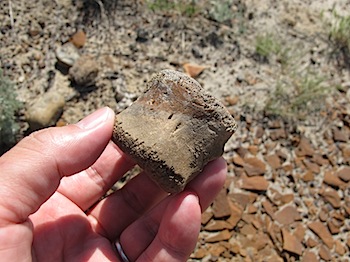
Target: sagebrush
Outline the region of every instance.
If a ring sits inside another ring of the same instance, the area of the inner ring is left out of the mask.
[[[21,107],[21,103],[17,100],[14,85],[8,78],[4,77],[2,70],[0,70],[0,143],[1,147],[7,147],[13,145],[16,141],[16,136],[19,130],[19,125],[16,119],[16,114]]]

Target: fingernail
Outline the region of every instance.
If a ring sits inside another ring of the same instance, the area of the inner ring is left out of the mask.
[[[197,202],[199,202],[199,198],[197,194],[193,192],[189,192],[187,196],[186,195],[185,200],[193,201],[194,200]]]
[[[105,107],[98,110],[79,121],[76,125],[83,129],[91,129],[96,127],[103,123],[107,120],[110,113],[109,108],[107,107]]]

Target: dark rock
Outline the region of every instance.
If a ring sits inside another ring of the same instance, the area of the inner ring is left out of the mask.
[[[83,87],[91,86],[91,85],[95,84],[96,79],[99,71],[98,65],[97,65],[96,61],[89,56],[83,56],[79,58],[69,70],[69,73],[71,78],[78,86]]]

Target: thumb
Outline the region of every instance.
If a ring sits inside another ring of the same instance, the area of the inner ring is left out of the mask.
[[[114,113],[111,109],[106,107],[95,112],[82,120],[76,124],[63,127],[57,127],[49,128],[36,132],[25,138],[9,151],[0,158],[0,226],[9,223],[21,223],[27,219],[29,215],[33,213],[54,193],[58,186],[62,177],[74,174],[87,168],[93,164],[101,154],[111,138],[114,120]]]

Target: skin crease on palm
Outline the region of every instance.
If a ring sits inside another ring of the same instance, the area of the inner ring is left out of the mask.
[[[49,128],[34,133],[24,139],[0,158],[0,261],[120,261],[112,244],[118,239],[130,261],[186,261],[196,244],[200,228],[201,213],[208,207],[222,187],[226,176],[226,162],[221,158],[210,162],[205,168],[202,173],[189,183],[183,192],[175,195],[169,195],[161,189],[142,172],[113,194],[99,201],[109,188],[135,165],[127,158],[114,143],[110,142],[114,120],[114,112],[108,108],[102,108],[76,124],[61,127]]]

